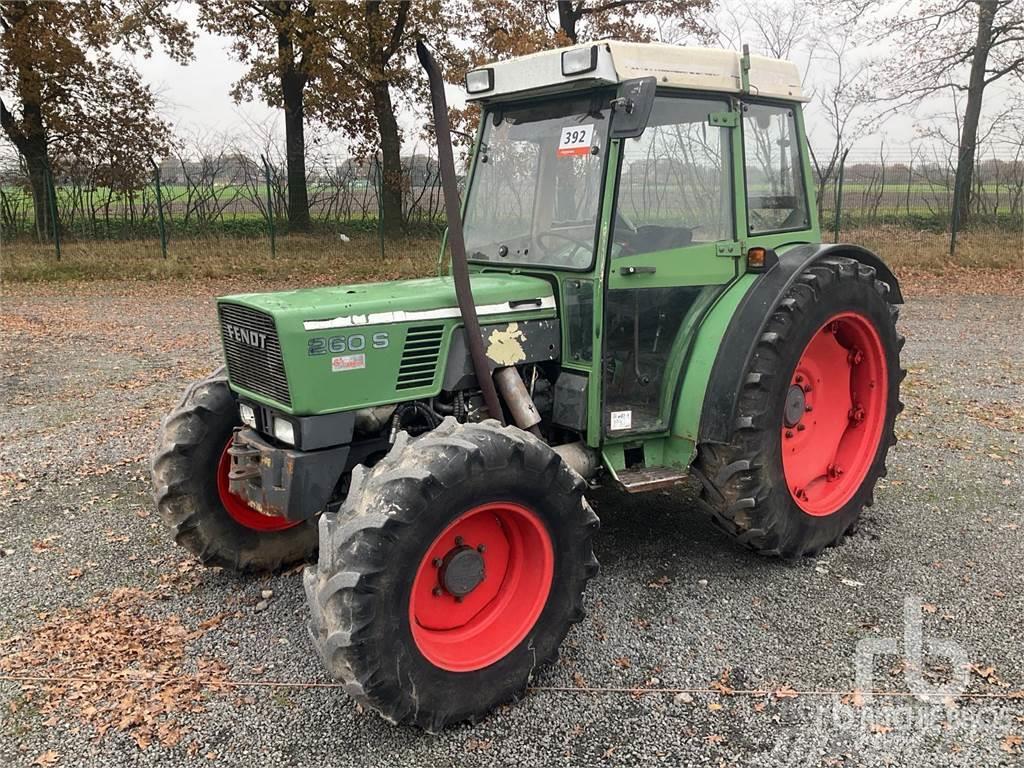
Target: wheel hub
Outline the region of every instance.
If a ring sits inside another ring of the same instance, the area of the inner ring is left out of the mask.
[[[469,594],[485,579],[485,571],[484,558],[474,547],[463,545],[450,550],[443,559],[439,574],[439,580],[442,587],[452,595],[458,598]]]
[[[504,657],[530,632],[545,606],[554,576],[554,552],[552,540],[542,519],[533,510],[513,502],[500,501],[481,504],[458,515],[428,547],[418,567],[409,598],[410,629],[419,651],[434,665],[450,671],[463,672],[479,669]]]
[[[884,346],[872,322],[865,316],[855,312],[842,312],[828,321],[811,337],[793,371],[783,407],[781,433],[783,473],[793,499],[804,512],[813,516],[826,516],[837,512],[856,492],[867,475],[879,449],[887,410],[887,366]]]
[[[784,422],[787,427],[792,427],[798,424],[802,418],[806,409],[806,399],[804,389],[796,384],[790,386],[787,396],[784,408]]]

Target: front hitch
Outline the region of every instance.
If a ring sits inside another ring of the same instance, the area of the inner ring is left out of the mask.
[[[345,468],[350,449],[348,445],[313,451],[304,451],[292,448],[280,448],[267,441],[255,430],[243,428],[236,431],[228,452],[231,457],[231,467],[229,473],[229,490],[262,514],[298,521],[316,516],[324,509],[330,500]]]

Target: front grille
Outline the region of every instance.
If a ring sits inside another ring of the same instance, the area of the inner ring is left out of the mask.
[[[401,390],[432,385],[435,376],[444,330],[444,325],[411,327],[406,336],[397,380],[396,389]]]
[[[267,314],[247,307],[231,304],[219,304],[219,311],[223,346],[229,377],[233,384],[257,394],[270,398],[287,406],[291,405],[290,394],[277,332],[273,318]],[[258,343],[246,343],[244,331],[256,334],[250,339],[259,339]]]

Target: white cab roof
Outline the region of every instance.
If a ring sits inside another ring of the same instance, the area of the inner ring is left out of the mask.
[[[661,43],[638,43],[604,40],[569,47],[546,51],[488,65],[494,71],[494,87],[485,93],[468,95],[470,101],[488,101],[513,95],[565,91],[616,83],[629,79],[655,76],[659,86],[741,94],[741,54],[735,51],[679,46]],[[750,95],[797,101],[809,100],[802,94],[800,75],[795,65],[790,62],[751,54],[750,59]],[[592,71],[575,75],[562,75],[562,52],[597,46],[597,66]]]

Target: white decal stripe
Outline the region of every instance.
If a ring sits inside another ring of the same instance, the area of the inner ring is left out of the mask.
[[[360,315],[342,316],[327,320],[304,321],[303,326],[306,331],[312,331],[417,321],[456,318],[461,315],[458,306],[438,309],[408,312],[401,310]],[[478,305],[476,309],[478,316],[484,316],[532,311],[555,308],[555,300],[553,296],[543,297],[538,304],[528,300],[521,306],[512,307],[510,302],[486,305]]]

